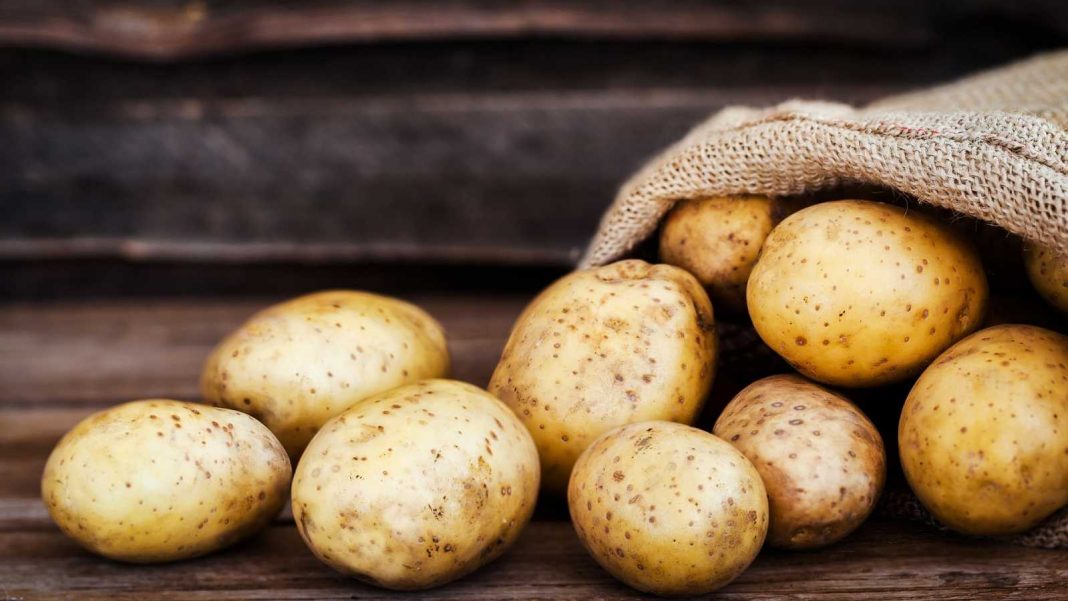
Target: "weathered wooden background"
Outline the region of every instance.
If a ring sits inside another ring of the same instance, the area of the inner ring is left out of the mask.
[[[243,263],[410,263],[565,266],[573,260],[620,182],[646,159],[705,115],[730,103],[769,104],[795,96],[858,102],[936,82],[1064,44],[1068,30],[1068,3],[1057,0],[931,2],[927,0],[605,1],[374,1],[338,2],[118,0],[47,1],[0,0],[0,261],[8,280],[0,293],[40,291],[40,261],[75,262],[75,270],[122,259],[200,264]]]

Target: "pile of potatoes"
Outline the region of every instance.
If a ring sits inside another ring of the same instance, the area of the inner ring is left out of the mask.
[[[541,292],[518,318],[486,390],[448,378],[450,362],[444,331],[431,316],[409,303],[368,293],[329,290],[264,309],[221,342],[208,359],[200,385],[206,405],[156,399],[128,403],[87,418],[61,440],[48,461],[42,481],[43,498],[57,524],[80,544],[107,557],[136,562],[176,560],[217,550],[266,526],[289,498],[299,533],[323,563],[363,581],[391,589],[424,589],[457,579],[503,554],[530,520],[539,492],[566,500],[580,542],[606,571],[636,589],[662,595],[694,595],[718,589],[742,573],[764,547],[811,549],[841,541],[874,511],[888,476],[883,436],[860,408],[878,386],[916,381],[903,403],[897,435],[901,464],[910,487],[935,518],[964,534],[997,535],[1026,531],[1068,503],[1068,337],[1036,326],[1003,324],[982,329],[990,295],[984,268],[975,250],[952,228],[915,210],[863,200],[800,203],[747,196],[683,201],[666,218],[659,237],[662,265],[632,259],[571,273]],[[715,379],[719,349],[714,308],[751,323],[765,344],[795,370],[750,382],[703,429],[696,426]],[[1054,306],[1068,312],[1068,260],[1031,247],[1024,258],[1035,289]]]

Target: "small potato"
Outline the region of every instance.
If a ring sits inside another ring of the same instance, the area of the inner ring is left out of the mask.
[[[158,399],[129,402],[87,417],[61,439],[49,457],[42,478],[42,498],[55,523],[67,535],[92,552],[117,560],[141,563],[172,561],[198,556],[232,544],[266,526],[284,505],[292,471],[283,447],[266,427],[244,413],[185,402]]]
[[[961,532],[977,535],[998,535],[1024,532],[1068,503],[1068,337],[1033,326],[1003,325],[981,330],[945,351],[919,378],[909,395],[902,411],[898,434],[901,460],[908,482],[925,507],[940,521]]]
[[[573,524],[582,542],[596,561],[616,578],[641,591],[670,596],[706,594],[728,584],[748,567],[760,550],[768,529],[768,504],[765,488],[754,466],[730,444],[704,431],[672,422],[633,423],[610,431],[593,443],[576,463],[568,491],[568,503]]]
[[[1068,257],[1056,254],[1052,250],[1034,245],[1026,245],[1024,252],[1024,258],[1028,275],[1034,287],[1045,300],[1062,312],[1068,313]]]
[[[296,470],[292,494],[293,514],[301,535],[316,556],[335,569],[374,585],[397,590],[427,589],[460,578],[500,556],[514,542],[533,514],[539,483],[537,451],[526,429],[504,404],[481,389],[457,381],[429,380],[388,391],[360,402],[325,425],[309,445]]]
[[[337,290],[303,296],[262,310],[222,341],[209,357],[201,378],[201,390],[205,401],[249,413],[271,428],[294,460],[323,423],[364,398],[404,384],[448,374],[450,362],[443,329],[432,317],[414,305],[392,298],[361,292]]]
[[[679,201],[665,219],[660,233],[659,248],[661,261],[684,269],[694,275],[707,289],[715,307],[727,309],[735,313],[744,313],[746,309],[746,283],[765,239],[774,226],[795,209],[792,205],[780,200],[762,196],[728,196]]]
[[[854,405],[845,398],[797,376],[779,375],[759,380],[740,392],[728,405],[715,424],[713,433],[736,447],[754,464],[768,490],[770,513],[768,544],[780,548],[805,549],[823,546],[840,540],[857,528],[871,513],[884,485],[886,457],[881,437],[872,422]]]
[[[770,233],[747,287],[748,306],[755,328],[766,343],[804,375],[821,382],[841,386],[874,386],[902,380],[920,371],[942,351],[980,325],[988,297],[987,281],[976,253],[947,228],[916,213],[890,205],[860,200],[841,200],[813,205],[788,217]]]
[[[701,285],[686,271],[670,266],[630,260],[567,275],[540,294],[518,319],[492,377],[488,390],[509,405],[531,432],[540,452],[543,484],[552,493],[564,494],[573,464],[584,449],[602,433],[620,424],[658,419],[692,424],[714,379],[716,344],[712,307]]]

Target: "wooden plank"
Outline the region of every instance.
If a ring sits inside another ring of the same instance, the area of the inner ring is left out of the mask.
[[[1061,552],[1009,547],[947,536],[913,524],[872,520],[841,544],[812,553],[764,551],[747,572],[716,595],[716,599],[941,600],[1010,599],[1062,600],[1068,567]],[[76,597],[80,599],[395,599],[412,597],[375,589],[338,575],[311,556],[292,525],[278,524],[252,540],[215,555],[169,565],[135,567],[93,557],[54,530],[9,532],[0,537],[0,580],[5,598],[52,599]],[[536,521],[524,532],[515,548],[492,565],[451,585],[418,594],[420,599],[625,599],[642,597],[610,578],[585,554],[567,521]]]
[[[774,0],[758,3],[723,2],[631,0],[619,3],[605,0],[474,1],[466,0],[380,2],[370,1],[343,2],[323,0],[303,3],[299,9],[278,1],[214,2],[205,0],[132,2],[113,1],[28,3],[8,0],[0,3],[0,44],[44,46],[93,51],[143,59],[170,60],[223,52],[309,44],[477,38],[497,39],[536,36],[642,39],[688,39],[747,40],[792,39],[847,40],[868,43],[875,39],[900,45],[914,45],[932,40],[935,12],[928,3],[912,0],[905,3],[882,0],[860,4],[838,0],[823,0],[802,3]]]
[[[248,0],[235,2],[159,0],[140,2],[106,0],[72,3],[59,0],[34,3],[6,0],[0,3],[0,44],[50,47],[106,53],[147,60],[170,60],[219,53],[312,44],[457,39],[504,39],[536,36],[609,39],[698,39],[758,41],[775,40],[835,40],[863,44],[914,46],[970,32],[963,22],[984,19],[1021,30],[1065,32],[1064,5],[1053,0],[1022,0],[1012,3],[991,3],[978,0],[943,3],[879,0],[861,3],[844,0],[767,0],[761,3],[635,0],[620,1],[602,0],[481,0],[408,0],[391,2],[323,0],[302,3],[299,9],[278,0]]]
[[[597,44],[542,40],[480,44],[462,43],[322,49],[167,65],[145,65],[21,50],[0,50],[0,172],[7,174],[0,182],[0,259],[120,258],[137,261],[260,262],[440,261],[562,266],[573,264],[619,184],[649,157],[712,112],[728,104],[771,104],[796,96],[863,102],[1023,55],[1043,47],[1044,41],[1009,43],[995,39],[904,52],[897,47],[768,46],[638,43]]]

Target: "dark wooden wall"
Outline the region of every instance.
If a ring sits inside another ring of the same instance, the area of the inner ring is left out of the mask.
[[[63,262],[70,273],[99,261],[163,261],[180,264],[319,264],[468,263],[561,268],[573,261],[620,182],[644,160],[707,114],[730,103],[769,104],[793,97],[825,98],[859,103],[1063,45],[1068,37],[1068,4],[1059,0],[929,0],[618,1],[276,1],[0,1],[0,267],[9,279],[0,294],[39,286],[41,261]]]

